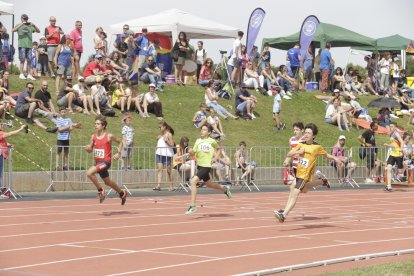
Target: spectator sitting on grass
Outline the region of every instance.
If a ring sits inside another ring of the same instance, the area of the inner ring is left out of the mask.
[[[56,120],[55,118],[57,115],[52,101],[50,92],[48,90],[48,82],[46,81],[42,81],[41,85],[41,89],[39,90],[35,93],[35,99],[38,99],[42,101],[43,105],[40,105],[39,108],[35,109],[35,112],[41,115],[45,118],[46,118],[53,123],[56,124]]]
[[[325,117],[325,121],[329,124],[335,125],[339,127],[337,128],[342,131],[342,130],[346,130],[349,131],[347,118],[346,117],[346,113],[341,106],[340,101],[339,99],[335,99],[332,104],[329,105],[326,111]]]
[[[205,90],[205,102],[208,108],[214,108],[219,116],[222,116],[225,120],[229,117],[234,119],[238,119],[238,117],[233,115],[233,114],[228,111],[216,101],[218,100],[218,93],[215,91],[214,86],[214,80],[210,80]]]
[[[153,56],[148,56],[145,63],[143,64],[140,79],[142,81],[145,83],[151,83],[156,84],[156,90],[160,92],[163,92],[163,82],[161,76],[161,71],[160,69],[155,62]]]
[[[87,95],[84,93],[87,89],[84,78],[80,75],[78,78],[78,83],[73,86],[73,90],[76,96],[75,102],[76,100],[77,104],[83,108],[83,113],[85,114],[89,114],[88,108],[94,116],[95,115],[96,115],[93,108],[93,103],[91,95]]]
[[[196,128],[201,128],[207,121],[207,112],[206,114],[207,107],[205,103],[200,103],[199,107],[200,109],[200,110],[196,112],[192,120]]]
[[[252,95],[247,91],[247,87],[245,83],[241,83],[240,90],[236,93],[235,100],[235,106],[237,111],[241,116],[245,116],[246,115],[251,119],[255,119],[256,117],[253,113],[256,106],[257,101],[256,97]]]
[[[96,83],[91,88],[91,95],[96,111],[97,114],[101,114],[101,109],[103,110],[107,108],[111,108],[109,101],[109,97],[107,92],[103,85],[102,84],[102,79],[100,78],[96,78]]]
[[[211,135],[213,139],[214,138],[219,137],[222,139],[223,139],[225,135],[224,133],[220,119],[218,118],[216,110],[214,108],[210,108],[210,115],[207,119],[207,124],[210,125],[213,130]]]
[[[151,83],[149,86],[149,90],[150,91],[145,94],[143,102],[144,116],[145,117],[149,118],[150,117],[148,113],[149,112],[155,114],[158,120],[163,120],[164,114],[163,116],[162,108],[162,104],[158,96],[155,92],[155,88],[156,88],[155,84]]]
[[[128,88],[124,89],[124,84],[120,81],[118,80],[115,82],[116,88],[112,95],[112,107],[115,108],[121,109],[121,114],[129,113],[130,111],[132,100],[131,90]]]
[[[81,112],[84,110],[78,105],[77,96],[77,91],[74,90],[72,86],[72,77],[70,76],[66,76],[64,86],[60,88],[59,93],[57,97],[57,104],[59,107],[63,106],[67,108],[69,113],[74,113],[73,108],[77,112]],[[79,103],[82,104],[82,102]]]
[[[212,80],[213,76],[213,60],[210,58],[206,58],[201,68],[198,81],[199,85],[200,85],[204,87],[208,85],[211,78]]]
[[[35,124],[41,128],[49,132],[53,133],[57,131],[57,127],[48,128],[40,121],[34,117],[34,113],[35,109],[43,105],[42,100],[38,99],[32,98],[32,93],[34,86],[32,82],[26,82],[26,91],[20,93],[16,102],[16,106],[15,111],[16,116],[25,119],[28,124]]]

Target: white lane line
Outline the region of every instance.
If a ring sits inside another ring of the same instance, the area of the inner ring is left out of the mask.
[[[245,230],[261,229],[272,228],[278,228],[279,224],[273,224],[271,225],[257,226],[233,228],[227,228],[203,230],[198,231],[170,233],[138,236],[120,237],[114,237],[103,239],[90,240],[74,242],[53,244],[47,245],[1,250],[0,253],[4,253],[28,250],[45,248],[64,245],[79,245],[93,243],[115,241],[135,239],[140,239],[160,237],[166,237],[187,235],[220,232],[218,233]],[[173,246],[157,248],[148,248],[143,250],[161,250],[174,248],[217,244],[222,243],[229,243],[253,241],[282,238],[303,237],[315,237],[319,235],[323,235],[341,233],[347,233],[358,232],[356,233],[371,231],[381,231],[403,229],[412,229],[414,226],[408,226],[398,226],[378,228],[372,228],[353,230],[331,231],[313,233],[305,234],[285,235],[255,238],[239,240],[234,240],[218,242],[186,245],[178,246]],[[317,223],[303,224],[303,223],[284,225],[287,226],[320,225]],[[353,221],[334,221],[336,222],[324,223],[329,224],[341,223],[348,224]],[[390,218],[386,219],[380,219],[383,220],[390,220]],[[230,237],[232,235],[225,233]]]
[[[159,270],[164,269],[192,265],[210,262],[242,258],[246,257],[259,256],[281,253],[302,251],[328,248],[332,248],[346,246],[352,246],[364,244],[371,244],[383,242],[388,242],[414,239],[414,236],[409,238],[395,239],[384,240],[380,240],[367,242],[357,242],[342,244],[330,245],[309,247],[293,249],[281,250],[270,251],[264,252],[260,252],[247,254],[237,255],[219,258],[215,259],[190,262],[172,265],[163,266],[150,268],[125,272],[113,274],[108,274],[108,276],[114,276],[125,275],[144,272]]]
[[[197,264],[205,262],[209,262],[219,260],[235,259],[238,258],[256,256],[264,255],[287,252],[291,252],[305,250],[310,250],[326,248],[331,248],[345,246],[350,245],[373,244],[373,243],[390,242],[408,240],[414,240],[414,237],[407,237],[409,238],[390,239],[370,241],[359,242],[355,242],[340,244],[310,247],[291,249],[270,251],[245,254],[225,257],[215,258],[209,260],[205,260],[196,262],[185,263],[173,265],[157,267],[147,269],[125,272],[117,274],[110,274],[113,275],[123,275],[142,272],[174,267],[183,266],[191,264]],[[111,254],[106,254],[84,257],[74,258],[54,261],[38,263],[26,265],[11,267],[0,269],[0,271],[6,271],[34,267],[57,264],[62,263],[85,260],[127,254],[142,253],[146,251],[153,251],[158,249],[147,250],[140,250],[134,251],[122,252]],[[177,246],[172,248],[180,248],[184,247],[193,246],[192,244],[187,246]]]

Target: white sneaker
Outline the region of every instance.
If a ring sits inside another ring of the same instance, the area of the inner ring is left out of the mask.
[[[19,76],[19,80],[20,79],[26,80],[26,78],[24,74],[20,74]]]
[[[292,96],[292,93],[289,91],[288,91],[285,93],[289,96]]]
[[[249,113],[250,117],[253,119],[257,118],[256,117],[253,113]]]
[[[398,119],[399,117],[391,113],[390,116],[391,118]]]
[[[36,80],[32,75],[28,74],[27,77],[27,79],[34,81]]]
[[[373,184],[374,182],[372,179],[368,178],[366,178],[365,183],[368,184]]]
[[[290,100],[292,98],[286,95],[282,97],[284,98],[282,99]]]

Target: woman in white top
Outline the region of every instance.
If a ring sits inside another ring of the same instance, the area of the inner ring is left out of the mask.
[[[218,103],[217,100],[219,98],[217,93],[214,88],[214,80],[210,80],[205,90],[205,102],[208,108],[214,108],[217,112],[218,115],[224,117],[222,118],[226,119],[230,117],[234,119],[238,119],[240,117],[235,116]]]
[[[197,45],[197,49],[195,51],[195,55],[197,66],[197,80],[198,80],[201,70],[202,66],[204,63],[207,57],[207,53],[205,49],[203,47],[203,41],[198,41]]]
[[[169,192],[174,190],[173,184],[172,171],[172,159],[174,155],[174,150],[175,144],[173,139],[174,131],[166,122],[162,122],[159,126],[160,130],[160,134],[157,138],[156,158],[157,170],[157,186],[152,189],[157,191],[161,191],[162,172],[165,166],[166,167],[169,181],[170,185]]]
[[[253,88],[257,91],[255,92],[259,92],[259,76],[255,67],[254,66],[252,61],[250,61],[247,63],[247,67],[244,71],[244,74],[243,81],[249,89],[250,88]]]
[[[381,75],[380,79],[381,89],[383,89],[383,91],[387,90],[389,87],[389,77],[391,62],[392,62],[390,53],[388,52],[386,52],[383,57],[380,61],[379,63],[380,67],[380,75]]]
[[[337,125],[339,130],[344,131],[342,130],[346,130],[349,131],[348,122],[346,115],[346,113],[342,108],[340,105],[340,101],[337,97],[328,107],[326,111],[325,120],[328,124]]]
[[[93,108],[93,102],[92,97],[91,95],[87,95],[83,92],[88,88],[85,85],[85,81],[83,77],[79,75],[78,79],[78,83],[73,86],[73,90],[78,93],[75,93],[76,97],[77,95],[76,99],[81,107],[83,107],[83,113],[85,114],[89,114],[91,113],[87,110],[89,105],[89,109],[93,115],[96,115]]]

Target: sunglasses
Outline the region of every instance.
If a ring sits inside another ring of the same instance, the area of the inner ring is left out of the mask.
[[[33,87],[26,87],[30,90],[33,90],[35,88]]]

